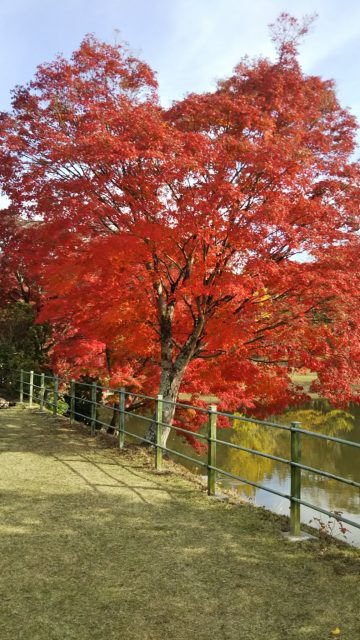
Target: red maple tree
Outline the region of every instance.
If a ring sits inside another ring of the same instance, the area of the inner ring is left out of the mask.
[[[14,91],[12,113],[1,115],[2,186],[17,213],[38,222],[29,228],[24,260],[36,247],[37,261],[29,260],[30,270],[40,281],[46,300],[38,320],[52,322],[58,341],[55,353],[59,369],[91,374],[150,393],[160,392],[171,403],[181,389],[192,394],[216,393],[223,408],[266,415],[301,397],[289,374],[302,368],[317,372],[320,393],[339,404],[355,398],[354,384],[360,375],[359,292],[359,165],[351,159],[355,147],[356,121],[337,101],[333,82],[302,73],[297,57],[297,43],[308,27],[283,13],[273,31],[278,53],[275,62],[264,59],[241,61],[230,78],[220,81],[215,91],[189,95],[166,110],[160,106],[154,74],[147,65],[132,56],[123,46],[110,46],[88,36],[69,62],[61,57],[39,68],[33,82]],[[165,420],[173,419],[173,404],[166,404]]]

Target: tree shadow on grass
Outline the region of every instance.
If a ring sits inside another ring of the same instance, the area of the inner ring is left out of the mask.
[[[17,425],[7,431],[8,444],[14,447],[4,456],[0,535],[2,569],[0,635],[3,640],[113,639],[138,640],[240,639],[253,640],[319,640],[337,626],[342,627],[344,640],[359,637],[356,612],[356,575],[351,562],[348,571],[337,573],[338,563],[320,560],[308,545],[295,547],[284,541],[268,514],[248,506],[233,507],[216,501],[209,501],[185,481],[130,469],[131,465],[89,445],[86,438],[61,426],[41,440],[46,425],[37,419],[19,434]],[[25,471],[19,475],[19,463]]]
[[[3,515],[0,528],[2,567],[2,613],[0,625],[2,639],[24,638],[51,639],[150,638],[182,640],[193,638],[261,639],[266,638],[321,638],[333,623],[351,632],[349,638],[357,638],[355,616],[352,612],[349,575],[336,577],[329,563],[312,560],[302,549],[295,550],[276,538],[268,523],[241,514],[241,509],[227,509],[222,505],[204,505],[202,500],[160,501],[153,503],[128,498],[125,490],[116,494],[84,491],[71,495],[35,495],[10,491],[2,496]]]

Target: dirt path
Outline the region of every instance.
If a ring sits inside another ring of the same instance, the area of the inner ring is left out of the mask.
[[[359,618],[359,567],[355,550],[344,552],[335,548],[320,557],[317,542],[294,546],[282,538],[277,521],[261,510],[246,506],[229,506],[216,500],[210,500],[189,482],[172,474],[159,475],[146,466],[146,457],[104,448],[80,431],[71,428],[67,420],[32,410],[17,407],[0,412],[0,483],[1,505],[0,534],[0,640],[320,640],[332,637],[331,630],[340,627],[342,640],[360,639]]]

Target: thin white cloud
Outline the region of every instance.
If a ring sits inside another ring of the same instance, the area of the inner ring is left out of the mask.
[[[360,85],[354,56],[350,65],[351,50],[360,40],[360,3],[356,0],[266,0],[197,0],[134,0],[130,3],[125,0],[65,0],[60,3],[51,3],[46,0],[13,0],[0,4],[0,109],[9,107],[9,89],[32,78],[36,65],[53,58],[56,52],[63,51],[68,54],[77,47],[86,32],[93,32],[99,37],[114,43],[115,28],[120,29],[121,35],[158,73],[162,101],[165,105],[191,91],[205,91],[213,88],[216,79],[228,76],[237,62],[246,54],[273,56],[274,52],[267,25],[283,10],[300,18],[305,14],[318,13],[319,17],[301,48],[301,61],[306,72],[335,78],[341,98],[358,114],[360,101]],[[353,81],[349,75],[349,66],[353,75]]]
[[[1,195],[0,196],[0,210],[6,209],[9,205],[10,204],[10,200],[7,196]]]

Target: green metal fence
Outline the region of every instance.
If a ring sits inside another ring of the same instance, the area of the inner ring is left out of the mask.
[[[359,449],[360,444],[352,441],[307,430],[301,428],[301,423],[293,422],[289,425],[249,418],[217,410],[215,404],[204,408],[180,402],[171,402],[163,399],[161,395],[154,397],[128,391],[124,388],[114,389],[91,383],[69,381],[50,375],[21,370],[18,375],[20,402],[27,398],[30,408],[35,402],[43,409],[50,409],[55,416],[58,412],[60,396],[66,395],[68,399],[68,414],[71,422],[76,418],[87,419],[93,436],[100,427],[109,428],[109,424],[98,419],[97,415],[98,407],[110,407],[97,399],[109,393],[114,395],[118,401],[114,409],[116,420],[113,429],[118,435],[118,446],[123,449],[126,435],[154,446],[155,456],[154,464],[156,469],[161,469],[163,452],[169,453],[192,462],[206,469],[208,495],[214,495],[217,475],[230,478],[289,500],[290,504],[290,535],[300,536],[300,509],[301,505],[359,529],[360,523],[344,517],[337,512],[330,511],[303,500],[301,496],[301,485],[302,471],[307,471],[360,489],[360,483],[302,463],[301,452],[302,437],[320,439]],[[224,446],[281,463],[290,467],[290,493],[285,493],[217,467],[216,445]],[[286,430],[290,436],[290,458],[284,458],[246,447],[218,438],[217,421],[220,416],[227,418],[231,421],[241,420],[243,422],[260,425],[271,429]],[[206,442],[208,451],[207,463],[170,448],[162,444],[162,432],[165,427],[177,432],[190,435]],[[163,406],[170,403],[179,409],[190,409],[204,415],[204,419],[207,423],[207,434],[197,433],[171,424],[163,423]],[[155,422],[155,442],[125,429],[125,418],[127,414],[144,421],[148,424]],[[143,404],[147,402],[156,407],[152,417],[142,415],[127,408],[127,399],[135,399]],[[88,404],[90,409],[87,415],[76,410],[76,400]],[[75,395],[76,386],[87,389],[87,397],[80,397]]]

